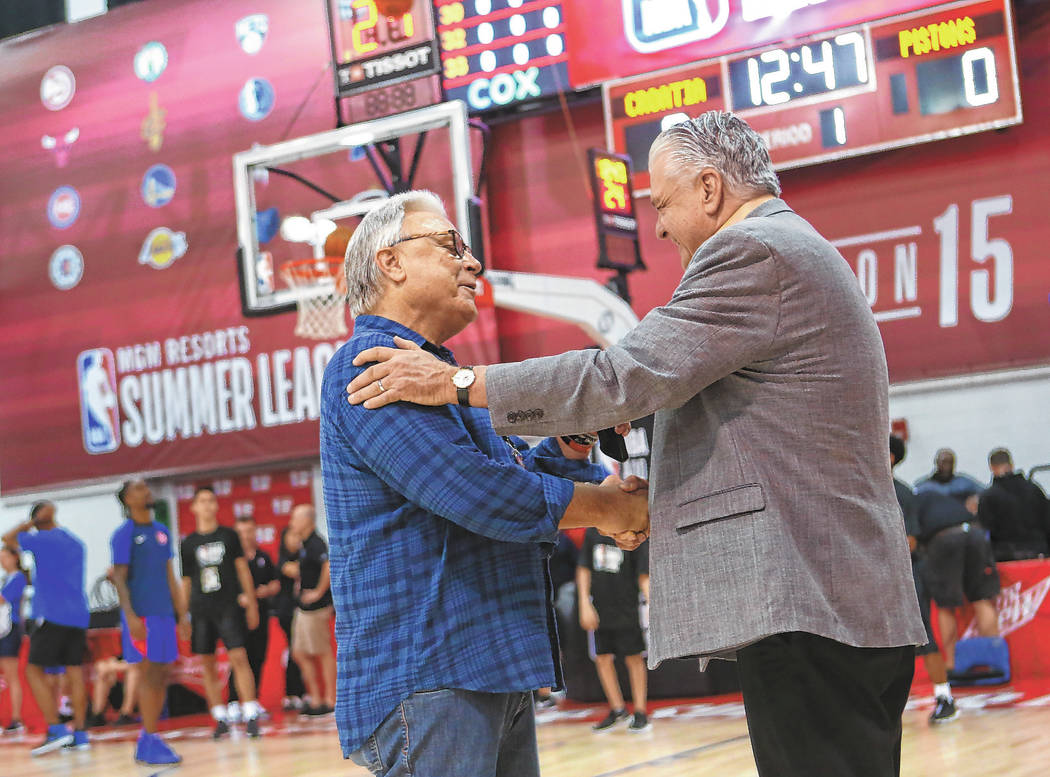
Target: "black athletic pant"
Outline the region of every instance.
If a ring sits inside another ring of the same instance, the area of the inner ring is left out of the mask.
[[[915,652],[913,647],[881,648],[857,648],[807,633],[793,632],[770,636],[738,651],[737,659],[751,743],[760,777],[895,777],[899,776],[902,727],[901,717],[908,697],[914,670]]]
[[[269,629],[269,616],[262,616],[259,628],[245,632],[245,647],[247,658],[255,680],[257,700],[261,695],[260,686],[263,665],[265,661],[268,647]],[[231,670],[228,684],[230,702],[239,700],[234,675]]]
[[[287,615],[282,614],[278,616],[279,623],[286,636],[288,647],[288,660],[285,675],[285,696],[302,698],[306,692],[299,667],[291,655],[292,639],[292,622],[295,610]]]

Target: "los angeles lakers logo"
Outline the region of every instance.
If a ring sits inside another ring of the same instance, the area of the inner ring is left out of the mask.
[[[143,244],[138,260],[140,264],[148,265],[156,269],[166,269],[177,259],[184,255],[188,247],[185,232],[175,232],[165,227],[160,227],[150,232]]]

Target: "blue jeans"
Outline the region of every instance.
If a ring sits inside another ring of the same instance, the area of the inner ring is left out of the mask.
[[[531,692],[489,693],[452,689],[441,689],[414,693],[398,705],[369,738],[361,749],[350,755],[352,761],[383,777],[540,777],[535,726]]]

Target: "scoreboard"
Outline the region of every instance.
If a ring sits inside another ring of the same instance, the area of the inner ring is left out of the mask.
[[[435,0],[436,23],[440,43],[442,75],[446,98],[464,100],[472,114],[499,109],[555,94],[568,88],[567,55],[562,3],[551,0]]]
[[[783,169],[1011,125],[1022,120],[1012,22],[1008,0],[959,3],[799,39],[787,45],[772,46],[605,84],[603,90],[608,148],[632,157],[636,190],[648,191],[647,154],[652,141],[665,127],[712,109],[732,110],[765,137],[775,167]]]
[[[349,98],[347,106],[351,122],[368,120],[441,102],[440,78],[440,59],[430,0],[409,0],[409,9],[392,17],[384,14],[375,0],[327,0],[326,4],[335,73],[335,91],[337,98]]]

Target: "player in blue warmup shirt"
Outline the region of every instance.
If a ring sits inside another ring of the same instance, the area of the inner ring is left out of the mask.
[[[189,625],[180,587],[175,578],[171,563],[174,547],[168,528],[152,518],[153,496],[144,480],[131,480],[124,483],[117,495],[128,519],[114,531],[110,541],[113,566],[113,580],[121,603],[123,654],[128,663],[142,665],[139,695],[143,724],[136,746],[135,759],[141,763],[156,765],[179,763],[182,759],[157,734],[158,720],[164,704],[170,667],[178,656],[176,614],[179,628],[188,639]]]
[[[85,590],[85,546],[74,534],[56,525],[54,504],[44,501],[32,506],[30,519],[3,535],[2,543],[16,551],[20,548],[34,555],[35,571],[33,609],[40,623],[31,636],[26,678],[48,727],[45,741],[31,751],[33,755],[40,755],[65,747],[87,750],[90,746],[85,726],[87,699],[82,665],[87,653],[86,632],[90,620]],[[73,708],[73,732],[60,722],[53,692],[46,676],[45,667],[65,666]]]
[[[21,619],[22,601],[27,582],[25,574],[21,567],[19,555],[9,547],[0,547],[0,567],[4,574],[4,581],[0,591],[0,656],[0,670],[8,686],[12,716],[10,723],[3,729],[3,733],[11,734],[19,731],[24,727],[21,721],[22,703],[22,687],[19,674],[19,656],[23,635]],[[7,615],[2,614],[4,609],[8,610]]]

